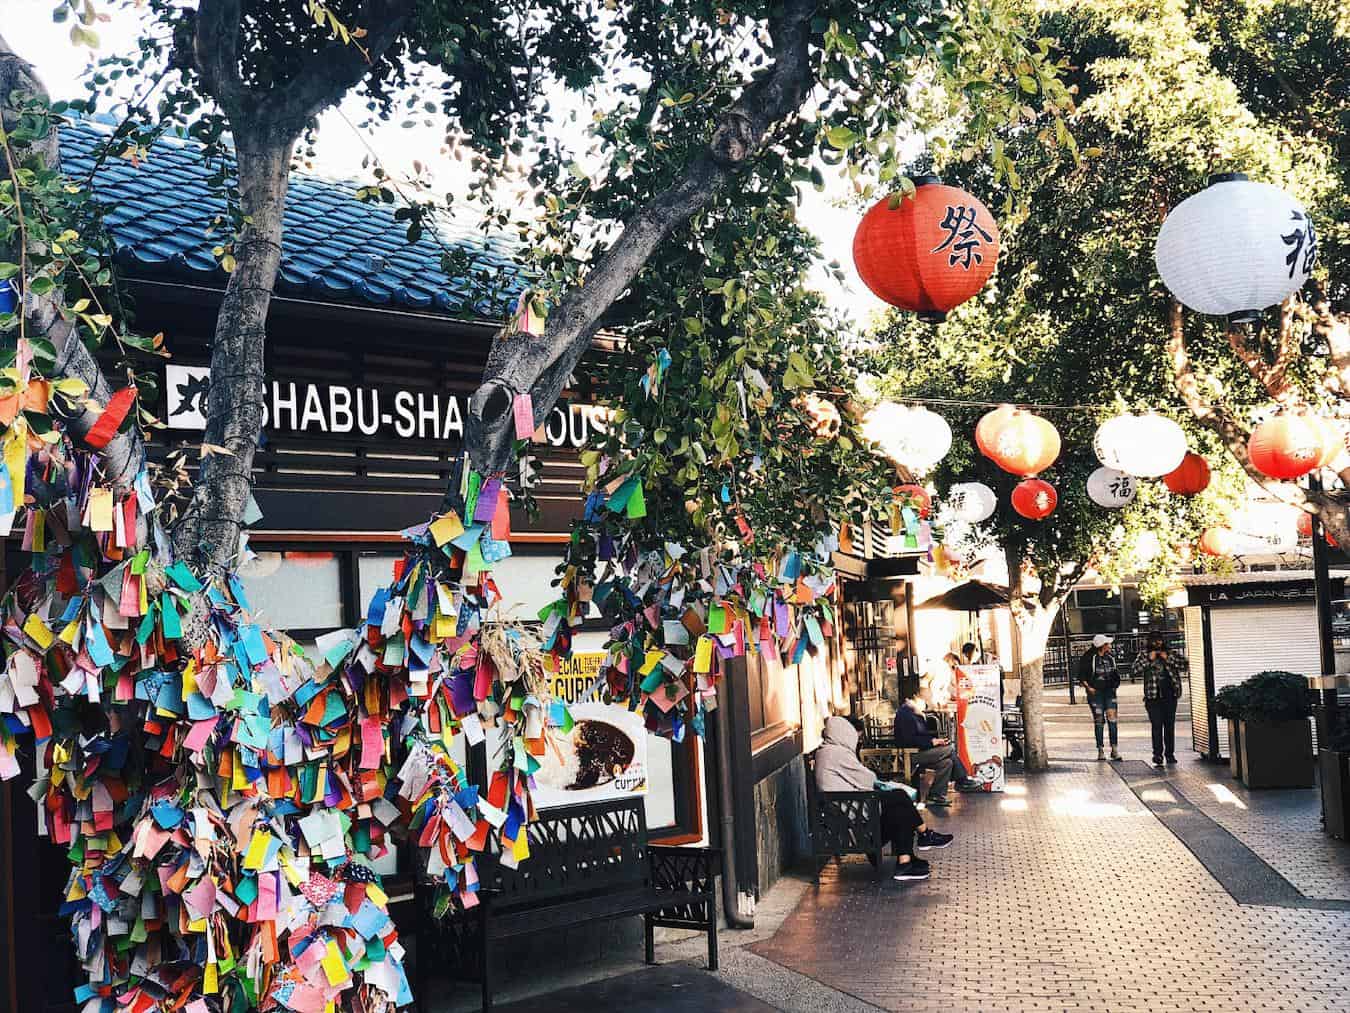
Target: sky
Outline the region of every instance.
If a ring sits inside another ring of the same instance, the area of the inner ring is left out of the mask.
[[[429,127],[419,119],[409,128],[397,123],[382,123],[369,134],[354,127],[365,115],[363,103],[350,99],[340,106],[321,115],[313,171],[322,176],[368,180],[370,171],[361,164],[373,149],[387,170],[396,175],[411,174],[414,159],[429,169],[437,192],[462,191],[467,183],[467,161],[456,161],[443,151],[443,132],[434,121]],[[34,63],[53,98],[83,96],[81,77],[94,56],[89,48],[72,44],[69,24],[55,24],[52,19],[53,0],[0,0],[6,16],[0,24],[0,31],[17,53]],[[847,185],[835,175],[836,171],[823,166],[827,182],[824,194],[803,186],[799,220],[819,238],[826,261],[837,260],[845,269],[850,281],[842,287],[820,270],[812,279],[836,310],[859,324],[884,305],[858,280],[852,269],[851,245],[858,211],[834,207],[834,202],[850,193]],[[99,55],[134,52],[140,25],[132,12],[115,8],[109,22],[95,26],[100,39]]]

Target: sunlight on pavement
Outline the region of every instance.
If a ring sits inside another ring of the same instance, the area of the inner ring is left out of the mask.
[[[1171,792],[1164,788],[1155,788],[1153,789],[1145,789],[1141,794],[1141,798],[1147,802],[1166,802],[1175,803],[1177,800],[1175,795]]]
[[[1008,798],[1000,801],[1000,808],[1005,811],[1016,812],[1026,811],[1028,808],[1028,801],[1024,798]]]
[[[1095,801],[1087,789],[1076,789],[1054,797],[1050,801],[1050,810],[1057,814],[1094,818],[1100,818],[1138,815],[1120,804]]]
[[[1226,805],[1231,805],[1242,810],[1246,810],[1249,807],[1226,786],[1218,783],[1211,783],[1206,786],[1219,802]]]

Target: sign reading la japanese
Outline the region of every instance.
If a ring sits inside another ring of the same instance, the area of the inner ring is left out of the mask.
[[[467,398],[441,391],[281,380],[266,379],[264,429],[275,432],[449,442],[463,440]],[[166,366],[166,424],[170,429],[205,430],[210,368],[172,364]],[[605,409],[588,405],[555,406],[534,439],[555,446],[582,447],[593,430],[604,430]]]

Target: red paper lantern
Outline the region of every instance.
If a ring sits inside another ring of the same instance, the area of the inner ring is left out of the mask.
[[[1313,520],[1312,515],[1304,511],[1300,511],[1298,516],[1297,527],[1298,534],[1302,537],[1312,537]],[[1333,547],[1337,547],[1337,543],[1330,533],[1324,530],[1324,536],[1327,544]]]
[[[853,249],[855,265],[862,280],[881,299],[900,308],[919,313],[921,318],[940,322],[949,311],[978,293],[994,270],[999,251],[999,230],[991,214],[979,200],[962,190],[941,184],[935,176],[915,177],[916,194],[908,198],[883,198],[866,213],[855,234]]]
[[[1027,479],[1017,485],[1012,491],[1011,502],[1013,508],[1019,515],[1032,520],[1042,520],[1053,512],[1057,504],[1057,492],[1049,483],[1039,479]]]
[[[985,415],[977,429],[977,440],[983,453],[1001,468],[1013,474],[1025,477],[1033,476],[1049,467],[1059,456],[1061,444],[1058,432],[1048,420],[1029,412],[1003,407]]]
[[[1173,493],[1181,495],[1195,495],[1204,491],[1211,482],[1211,470],[1205,458],[1192,452],[1188,452],[1179,466],[1173,471],[1164,476],[1164,481],[1168,489]]]
[[[1280,415],[1263,422],[1254,429],[1248,442],[1248,453],[1252,465],[1265,476],[1278,480],[1294,480],[1312,471],[1318,467],[1325,451],[1326,433],[1319,420],[1297,415]]]
[[[1199,541],[1199,550],[1207,555],[1224,557],[1233,555],[1235,535],[1230,529],[1222,527],[1206,528]]]
[[[901,506],[908,505],[917,511],[922,519],[929,518],[931,511],[931,498],[927,491],[917,484],[906,484],[894,488],[893,495],[896,502]]]

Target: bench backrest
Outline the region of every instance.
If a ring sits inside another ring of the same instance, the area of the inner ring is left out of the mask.
[[[644,802],[640,795],[624,798],[552,809],[541,812],[528,828],[530,856],[518,869],[509,869],[498,862],[484,863],[483,888],[499,892],[493,903],[499,906],[525,905],[649,884],[651,876]]]

